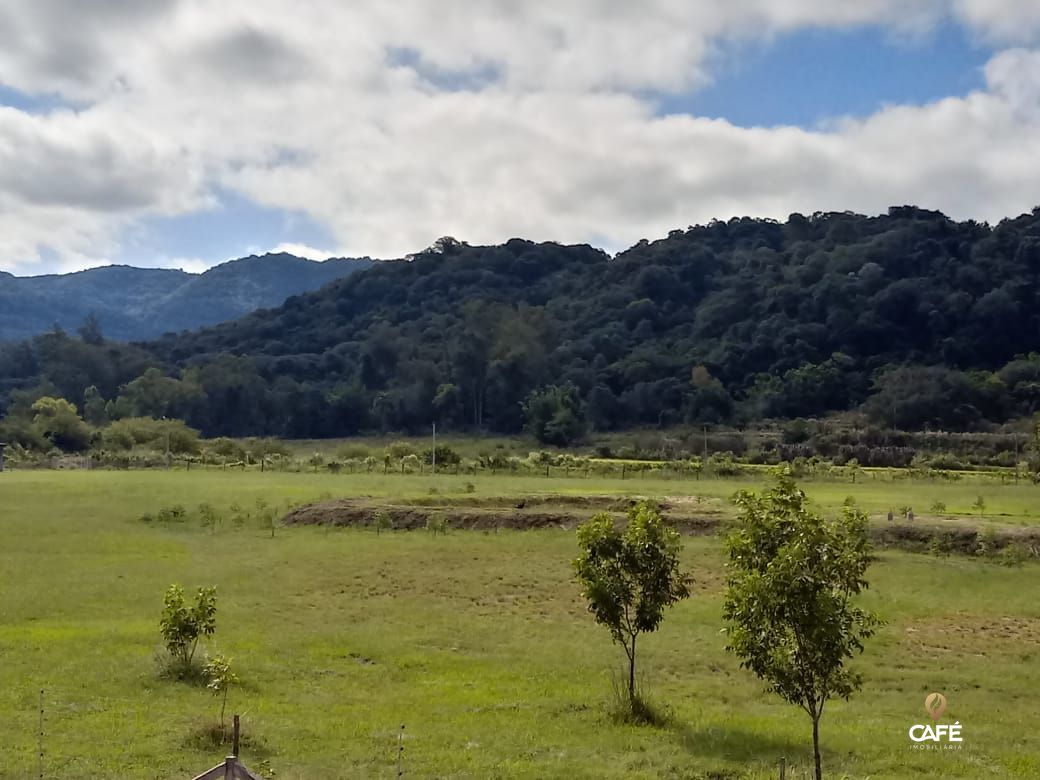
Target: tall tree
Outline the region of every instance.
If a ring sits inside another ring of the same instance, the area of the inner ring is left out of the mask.
[[[532,392],[524,403],[523,408],[527,430],[542,443],[567,446],[579,440],[585,433],[585,422],[583,409],[577,389],[571,383],[560,386],[553,385]]]
[[[104,343],[104,339],[100,323],[95,314],[92,312],[87,315],[84,321],[77,330],[81,340],[85,343],[97,346]]]

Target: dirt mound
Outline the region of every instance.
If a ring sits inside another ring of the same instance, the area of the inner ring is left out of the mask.
[[[296,508],[282,519],[285,525],[317,525],[374,527],[379,515],[385,513],[396,530],[412,530],[425,528],[431,519],[443,519],[449,527],[457,529],[489,530],[503,528],[520,530],[546,528],[573,529],[590,517],[591,511],[609,511],[620,520],[626,511],[638,499],[610,497],[533,496],[525,498],[498,499],[432,498],[392,504],[363,499],[334,499]],[[718,519],[713,517],[671,516],[661,502],[666,521],[685,533],[696,534],[711,533],[718,527]]]
[[[1002,550],[1012,544],[1022,545],[1031,550],[1040,550],[1040,530],[1031,528],[995,530],[990,538],[985,539],[979,528],[952,523],[888,524],[872,525],[871,532],[873,540],[880,546],[892,547],[917,552],[925,552],[936,546],[943,551],[971,555],[981,554],[985,545],[992,547],[991,552]]]

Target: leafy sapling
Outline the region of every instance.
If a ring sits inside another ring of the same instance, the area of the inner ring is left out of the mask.
[[[777,473],[775,485],[760,495],[745,490],[737,494],[738,522],[726,541],[728,556],[727,589],[724,604],[728,649],[739,657],[741,666],[754,672],[772,691],[806,711],[812,721],[816,780],[823,778],[818,728],[826,703],[834,697],[847,699],[862,686],[861,676],[845,667],[847,661],[863,650],[865,640],[873,635],[881,622],[877,616],[855,605],[853,599],[869,586],[864,576],[871,559],[866,514],[854,506],[845,506],[840,517],[826,519],[810,510],[806,497],[786,469]]]
[[[609,513],[598,513],[577,530],[580,554],[573,564],[590,612],[597,622],[607,627],[614,642],[622,646],[628,661],[628,699],[633,715],[639,706],[635,685],[638,635],[656,631],[662,621],[665,608],[690,596],[690,577],[680,570],[679,555],[682,549],[679,534],[665,525],[657,508],[646,501],[629,510],[627,526],[619,531]]]
[[[225,724],[225,716],[228,693],[231,687],[240,681],[231,666],[231,659],[219,654],[211,658],[206,664],[203,670],[204,675],[207,681],[207,688],[221,698],[220,725],[222,734],[226,733]]]
[[[181,586],[174,584],[167,589],[164,599],[164,607],[160,621],[160,628],[165,645],[178,675],[183,677],[190,672],[198,644],[201,638],[210,636],[215,632],[216,598],[216,587],[201,588],[197,591],[194,604],[186,604],[184,591]]]

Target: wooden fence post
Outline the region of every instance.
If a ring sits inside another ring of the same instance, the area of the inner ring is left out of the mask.
[[[786,758],[782,757],[780,760],[779,771],[779,776],[780,780],[786,780]]]
[[[236,757],[240,755],[240,716],[236,713],[233,717],[233,753]]]

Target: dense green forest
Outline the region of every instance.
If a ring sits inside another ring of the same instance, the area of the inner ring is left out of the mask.
[[[92,327],[75,336],[56,331],[0,348],[0,403],[9,415],[8,432],[40,395],[61,396],[73,402],[92,424],[130,416],[178,417],[209,435],[343,436],[365,431],[420,431],[435,421],[444,429],[530,430],[549,443],[572,441],[585,431],[697,423],[749,424],[767,418],[803,418],[860,408],[878,425],[906,429],[980,430],[1040,409],[1040,208],[992,227],[912,207],[897,207],[876,218],[849,213],[794,214],[785,222],[745,218],[674,231],[660,241],[643,241],[613,258],[596,248],[512,240],[500,246],[471,246],[449,238],[406,260],[388,261],[234,322],[133,345],[113,343]]]

